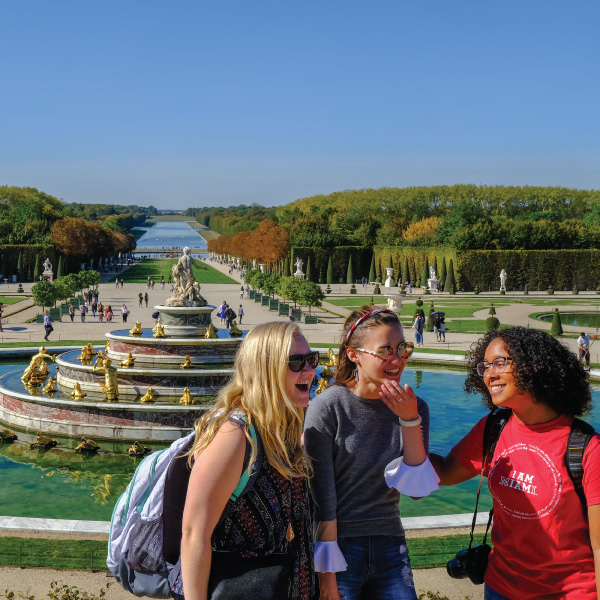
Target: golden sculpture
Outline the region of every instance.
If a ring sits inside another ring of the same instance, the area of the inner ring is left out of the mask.
[[[73,390],[71,393],[71,397],[75,400],[81,400],[88,395],[82,391],[79,381],[74,384]]]
[[[108,356],[108,353],[110,349],[110,340],[107,340],[105,344],[105,356]]]
[[[120,362],[119,361],[119,366],[125,368],[130,368],[134,367],[135,361],[135,360],[132,356],[132,352],[129,352],[127,358]]]
[[[37,447],[38,448],[42,447],[48,449],[57,446],[57,442],[49,436],[44,435],[42,432],[37,432],[36,438],[35,442],[30,443],[30,448],[32,449]]]
[[[92,343],[90,341],[87,345],[87,350],[90,357],[93,361],[93,357],[98,353],[94,350]]]
[[[32,357],[29,365],[24,372],[21,379],[25,385],[30,385],[36,387],[42,384],[49,373],[47,366],[44,359],[48,358],[54,361],[56,359],[56,355],[48,355],[44,346],[39,348],[38,353]]]
[[[55,384],[56,384],[56,378],[54,377],[50,377],[50,378],[47,383],[47,385],[42,389],[45,393],[50,395],[55,394],[58,390]]]
[[[217,339],[218,335],[211,322],[204,336],[204,338],[209,339]]]
[[[167,337],[164,330],[164,326],[161,323],[161,321],[160,316],[157,320],[155,327],[152,328],[154,338],[162,338]]]
[[[236,321],[234,320],[231,325],[230,330],[230,336],[233,337],[240,337],[244,334],[243,333],[238,327]]]
[[[8,429],[4,428],[5,429],[0,429],[0,442],[11,442],[16,440],[17,439],[17,435],[12,431]]]
[[[330,367],[337,367],[338,365],[338,355],[334,352],[332,348],[329,348],[327,354],[329,361],[325,366]]]
[[[151,387],[147,387],[147,392],[141,397],[140,402],[146,404],[150,404],[155,402],[155,396],[153,391]]]
[[[138,337],[142,335],[143,333],[140,321],[136,321],[134,327],[129,331],[129,335],[134,337]]]
[[[104,362],[105,358],[103,353],[102,350],[99,350],[97,354],[96,361],[96,366],[100,367],[104,365]]]
[[[183,395],[180,400],[180,404],[183,405],[193,405],[195,404],[195,400],[191,395],[189,387],[185,387],[183,391]]]
[[[181,369],[186,369],[193,368],[194,366],[192,362],[191,357],[188,355],[186,355],[185,357],[184,364],[183,362],[180,366]]]
[[[324,391],[329,387],[329,380],[324,378],[321,378],[319,382],[318,386],[315,390],[315,394],[319,394]]]
[[[137,456],[144,455],[150,452],[150,449],[146,446],[135,440],[134,442],[128,451],[129,456]]]
[[[87,453],[96,453],[99,449],[99,445],[93,440],[89,438],[81,437],[81,442],[75,449],[76,452]]]
[[[75,358],[80,361],[82,365],[92,365],[93,355],[90,355],[88,346],[83,346],[81,350],[80,355]]]
[[[103,363],[100,367],[97,364],[93,366],[93,372],[100,372],[104,374],[105,378],[105,383],[99,383],[108,401],[118,400],[119,396],[117,378],[117,369],[112,366],[112,360],[106,356]]]

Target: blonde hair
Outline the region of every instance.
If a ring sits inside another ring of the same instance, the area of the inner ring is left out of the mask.
[[[286,391],[285,384],[288,366],[287,359],[293,339],[301,334],[298,326],[288,322],[273,322],[260,325],[251,330],[241,343],[234,362],[234,374],[231,379],[220,391],[213,407],[195,422],[195,441],[188,455],[190,467],[195,456],[209,445],[220,427],[238,410],[247,416],[244,429],[252,448],[249,468],[257,456],[257,448],[249,433],[249,425],[253,424],[262,441],[265,457],[269,464],[288,479],[310,476],[310,463],[302,448],[301,441],[304,417],[304,409],[296,406]]]

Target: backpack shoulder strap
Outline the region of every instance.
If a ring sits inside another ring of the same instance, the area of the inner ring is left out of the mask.
[[[566,469],[575,487],[575,490],[585,508],[586,500],[582,481],[584,472],[582,463],[585,450],[595,431],[591,425],[577,418],[574,418],[569,435],[565,456]]]
[[[483,463],[484,467],[486,463],[490,464],[496,444],[500,436],[502,430],[507,423],[512,413],[510,409],[498,407],[491,411],[487,416],[484,429],[483,444],[483,453],[482,455]]]

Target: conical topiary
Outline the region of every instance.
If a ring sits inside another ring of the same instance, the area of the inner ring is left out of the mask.
[[[17,278],[20,283],[24,280],[23,263],[22,254],[23,253],[19,252],[17,264]]]
[[[528,286],[529,285],[525,284],[523,293],[525,294],[523,295],[527,295],[529,294],[528,287]]]
[[[33,280],[37,282],[40,278],[41,272],[39,255],[36,255],[36,257],[33,275]]]
[[[427,282],[428,277],[429,279],[429,269],[428,258],[429,257],[425,256],[421,277],[421,281],[420,285],[424,287]]]
[[[551,327],[550,334],[554,336],[559,336],[563,334],[563,330],[560,315],[558,308],[555,308],[552,322]]]
[[[305,277],[307,281],[311,281],[312,279],[312,273],[311,256],[309,255],[307,260],[306,275]]]
[[[333,275],[332,257],[330,255],[328,262],[326,277],[326,281],[328,285],[334,284]]]
[[[283,274],[284,277],[290,277],[291,275],[289,261],[287,256],[286,256],[284,261]]]
[[[405,283],[409,281],[410,281],[410,275],[408,262],[408,258],[406,257],[405,257],[403,270],[402,273],[402,282]]]
[[[430,313],[434,312],[434,308],[430,307],[428,312],[428,316],[427,316],[425,328],[427,332],[433,332],[433,320]]]
[[[369,281],[371,282],[375,282],[376,278],[375,257],[373,253],[372,257],[370,269],[369,274]],[[331,262],[331,258],[330,256],[330,260]]]
[[[496,313],[496,311],[494,307],[494,304],[492,303],[488,312],[491,315],[495,315]]]
[[[347,272],[346,283],[349,284],[353,284],[354,282],[354,278],[352,264],[352,257],[350,254],[349,259]]]
[[[60,255],[58,260],[57,271],[57,278],[65,276],[64,275],[64,263],[62,255]]]
[[[449,259],[448,270],[446,280],[444,286],[445,291],[451,294],[455,294],[456,281],[455,281],[453,265],[453,259]]]
[[[446,280],[447,276],[446,262],[445,257],[442,257],[440,264],[440,268],[439,279],[443,286],[444,285]]]

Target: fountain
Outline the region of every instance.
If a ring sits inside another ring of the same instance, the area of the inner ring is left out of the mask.
[[[196,264],[187,247],[173,269],[175,288],[171,297],[164,304],[154,307],[161,314],[154,328],[144,330],[138,322],[131,330],[117,330],[106,334],[107,340],[104,351],[95,349],[89,344],[80,350],[71,350],[57,356],[48,355],[43,345],[23,374],[15,371],[0,378],[0,421],[23,431],[78,438],[91,438],[95,440],[127,440],[143,442],[168,443],[185,435],[192,427],[200,412],[210,406],[216,395],[232,373],[231,366],[242,337],[234,337],[229,330],[216,332],[211,323],[211,313],[216,307],[207,304],[193,275],[191,265]],[[46,360],[55,362],[47,366]]]

